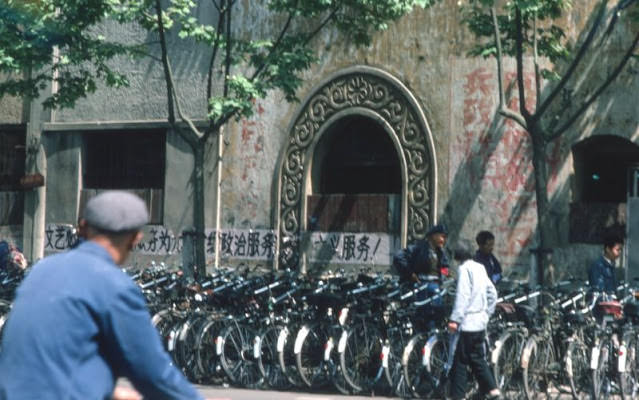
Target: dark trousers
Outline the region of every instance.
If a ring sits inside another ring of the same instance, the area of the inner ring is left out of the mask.
[[[453,400],[463,399],[466,393],[468,369],[470,368],[474,377],[478,382],[481,394],[486,394],[497,387],[495,380],[486,358],[486,350],[485,331],[478,332],[460,332],[460,335],[455,353],[454,361],[450,377],[450,395]]]

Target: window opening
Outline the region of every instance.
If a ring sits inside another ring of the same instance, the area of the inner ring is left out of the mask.
[[[379,123],[370,118],[362,116],[350,116],[337,121],[323,136],[316,148],[312,165],[312,178],[313,194],[308,197],[308,208],[309,212],[308,229],[312,231],[335,232],[379,232],[398,233],[400,228],[400,198],[402,186],[400,164],[396,149],[389,135]]]
[[[81,210],[89,199],[103,191],[116,189],[130,191],[141,197],[146,203],[149,210],[151,224],[161,224],[163,213],[163,194],[165,174],[165,156],[166,136],[165,132],[142,130],[128,130],[126,131],[110,131],[92,132],[85,134],[85,144],[83,161],[83,187],[80,206]]]
[[[0,225],[18,225],[22,224],[24,208],[24,200],[23,193],[20,183],[20,178],[24,176],[25,172],[25,153],[26,131],[23,126],[12,126],[10,127],[0,127]]]
[[[319,192],[325,194],[365,194],[401,193],[401,175],[399,162],[396,150],[387,132],[376,121],[365,117],[358,116],[345,118],[336,124],[327,137],[326,155],[320,164],[321,174]]]
[[[629,167],[639,162],[639,147],[624,138],[608,135],[593,137],[585,140],[573,147],[573,153],[576,184],[576,200],[582,202],[602,202],[625,203],[627,195],[627,172]]]

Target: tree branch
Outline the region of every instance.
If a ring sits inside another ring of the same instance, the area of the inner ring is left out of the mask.
[[[505,102],[505,97],[503,73],[503,67],[502,65],[503,57],[501,41],[501,35],[498,23],[495,7],[491,6],[491,14],[493,22],[495,42],[496,48],[497,74],[499,97],[498,113],[505,117],[513,120],[527,130],[527,125],[525,120],[522,115],[511,110],[507,106]]]
[[[170,63],[166,41],[165,29],[163,24],[162,15],[161,0],[155,0],[155,4],[158,26],[158,31],[160,38],[162,63],[163,63],[167,87],[168,114],[168,123],[192,146],[197,146],[197,138],[202,135],[190,119],[184,115],[181,109],[180,104]],[[187,135],[180,129],[176,129],[174,104],[180,119],[189,126],[192,135]]]
[[[220,42],[220,38],[222,33],[222,27],[225,16],[225,12],[221,11],[215,0],[212,0],[214,4],[218,10],[218,20],[216,34],[216,38],[214,43],[209,65],[207,80],[207,103],[212,96],[213,76],[214,69],[215,65],[215,61],[217,57],[217,53],[219,49]],[[210,107],[208,104],[206,109],[210,112]]]
[[[530,114],[526,106],[526,95],[524,79],[523,50],[523,30],[521,10],[518,6],[515,6],[516,14],[516,58],[517,78],[517,82],[519,97],[519,110],[521,115],[527,120],[530,118]]]
[[[304,43],[304,44],[308,44],[334,17],[339,10],[339,6],[333,9],[333,10],[325,20],[321,22],[319,26],[313,31],[308,34]]]
[[[632,44],[616,67],[598,89],[593,92],[593,93],[572,116],[568,118],[567,122],[563,124],[560,128],[549,136],[548,141],[553,140],[558,137],[573,124],[575,120],[584,112],[619,75],[627,63],[633,56],[633,54],[639,43],[639,32],[634,38]]]
[[[285,34],[289,28],[293,17],[293,13],[289,13],[287,20],[284,26],[278,36],[275,42],[267,55],[264,59],[263,63],[257,68],[249,79],[252,83],[268,64],[268,63],[271,58],[281,43],[283,39]]]
[[[536,99],[536,103],[535,110],[538,110],[541,100],[541,76],[539,64],[538,45],[538,39],[537,24],[538,22],[537,11],[535,11],[533,26],[533,52],[535,75],[535,87],[536,91],[535,95]]]
[[[229,91],[229,77],[231,66],[232,35],[231,32],[231,0],[226,0],[229,2],[225,4],[227,4],[228,10],[225,11],[228,13],[225,20],[226,24],[226,46],[225,63],[224,84],[223,95],[226,99]]]
[[[605,14],[606,6],[608,0],[603,0],[597,16],[590,29],[586,38],[580,47],[578,52],[570,65],[562,77],[559,83],[556,85],[548,96],[537,109],[533,118],[536,120],[540,119],[556,96],[560,93],[574,73],[576,68],[583,58],[591,44],[594,38],[596,32],[601,23],[602,19]]]

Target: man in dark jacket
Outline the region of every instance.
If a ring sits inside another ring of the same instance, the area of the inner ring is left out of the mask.
[[[203,399],[173,365],[169,356],[164,350],[157,332],[153,326],[141,291],[130,278],[117,267],[125,261],[130,252],[143,236],[140,230],[148,221],[148,213],[144,202],[136,196],[126,192],[110,191],[94,197],[87,203],[81,224],[87,240],[73,250],[45,258],[36,264],[19,288],[12,310],[3,330],[2,349],[0,353],[0,399],[77,400],[124,399],[123,391],[114,389],[116,379],[125,376],[146,399]]]
[[[425,240],[419,240],[405,248],[397,252],[394,257],[393,265],[403,281],[408,281],[417,283],[431,281],[440,281],[442,277],[449,275],[449,261],[445,251],[445,246],[448,234],[446,226],[442,224],[436,224],[427,233]]]
[[[435,327],[437,319],[442,317],[441,310],[443,303],[439,296],[442,278],[449,275],[449,261],[444,248],[448,233],[446,226],[442,224],[432,226],[427,233],[426,240],[419,240],[396,253],[392,265],[399,274],[402,281],[412,283],[423,288],[414,298],[419,301],[435,296],[432,302],[422,309],[422,315],[426,318],[429,329]]]
[[[502,279],[502,269],[500,263],[494,255],[493,252],[495,241],[495,236],[489,231],[480,231],[476,237],[476,241],[478,248],[473,258],[477,262],[484,266],[489,277],[494,285]]]
[[[604,292],[608,294],[614,294],[617,286],[617,282],[615,270],[616,261],[620,256],[622,252],[624,242],[622,237],[618,235],[610,234],[604,237],[603,250],[603,254],[596,259],[591,265],[588,273],[589,283],[592,290],[598,292]]]

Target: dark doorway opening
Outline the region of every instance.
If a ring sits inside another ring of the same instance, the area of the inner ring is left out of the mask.
[[[388,134],[379,123],[369,118],[360,116],[351,116],[338,121],[332,128],[325,139],[327,143],[322,144],[326,151],[325,156],[320,162],[321,175],[319,192],[325,194],[378,194],[401,193],[401,174],[399,160],[393,143]]]
[[[373,119],[363,116],[350,116],[341,119],[332,125],[317,145],[313,159],[312,178],[313,194],[308,197],[309,230],[328,232],[375,232],[398,233],[400,228],[400,198],[402,191],[401,169],[397,151],[390,136],[383,126]]]

